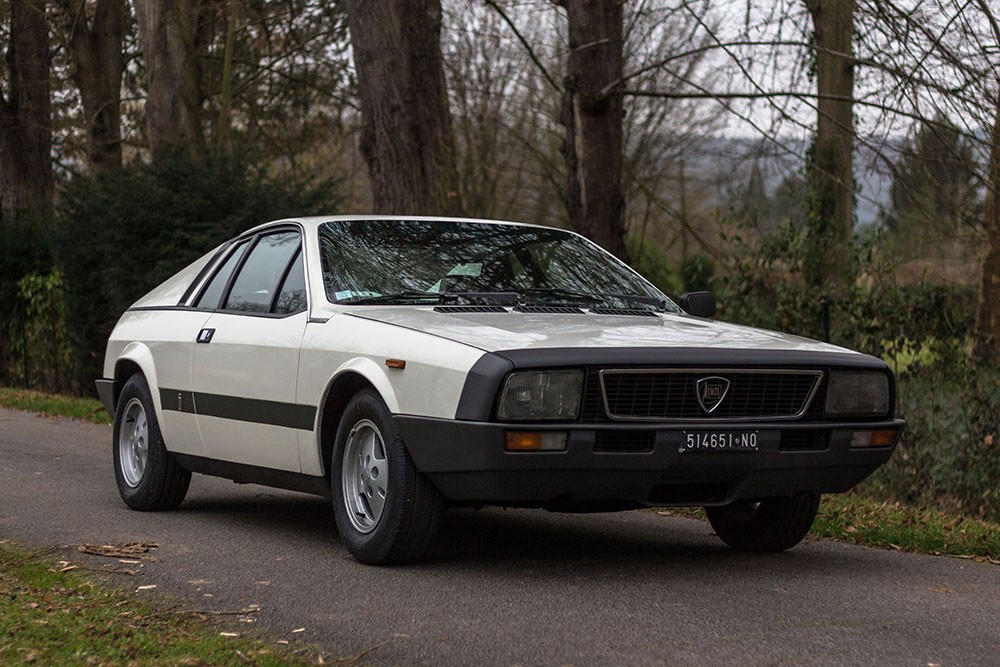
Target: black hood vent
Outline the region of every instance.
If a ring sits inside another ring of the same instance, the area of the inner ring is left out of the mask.
[[[651,317],[656,317],[656,313],[652,310],[635,308],[621,308],[599,307],[594,307],[589,309],[590,314],[613,315]]]
[[[513,308],[514,311],[525,313],[560,314],[584,314],[584,311],[578,308],[570,306],[552,306],[530,305],[518,305]]]
[[[504,307],[497,305],[440,305],[433,308],[434,312],[449,313],[505,313],[509,312]]]

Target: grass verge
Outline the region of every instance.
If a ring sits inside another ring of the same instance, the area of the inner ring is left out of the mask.
[[[921,553],[971,558],[1000,564],[1000,524],[933,509],[916,507],[876,500],[856,494],[825,495],[811,532],[814,536],[857,544]]]
[[[875,500],[855,493],[824,495],[818,514],[810,533],[814,537],[874,547],[936,555],[944,555],[1000,564],[1000,524],[967,517],[934,509],[908,506],[897,503]],[[704,511],[699,508],[660,509],[658,513],[705,520]]]
[[[99,400],[93,399],[49,394],[33,390],[4,387],[0,387],[0,407],[24,410],[48,416],[63,416],[99,424],[110,424],[112,420]]]
[[[0,541],[0,664],[85,665],[255,665],[259,666],[315,664],[309,657],[290,652],[287,648],[245,638],[226,636],[215,626],[196,614],[157,609],[122,592],[97,585],[69,570],[72,566],[41,561],[38,557],[4,541]]]

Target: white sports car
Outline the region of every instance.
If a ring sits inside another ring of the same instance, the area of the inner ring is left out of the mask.
[[[813,522],[821,493],[846,491],[889,459],[905,423],[894,417],[895,379],[882,360],[799,337],[713,321],[715,299],[706,292],[682,296],[681,308],[624,264],[577,234],[554,228],[477,220],[375,216],[286,219],[254,228],[204,256],[143,297],[124,313],[109,339],[99,394],[114,419],[114,466],[123,501],[136,510],[162,510],[181,504],[193,472],[331,496],[337,527],[349,552],[365,563],[399,563],[419,558],[433,539],[446,506],[487,504],[569,511],[605,511],[653,506],[704,506],[717,535],[734,548],[755,551],[786,550],[801,541]]]

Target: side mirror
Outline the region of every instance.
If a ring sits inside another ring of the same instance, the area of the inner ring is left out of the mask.
[[[683,310],[689,314],[698,317],[709,318],[715,315],[716,311],[716,304],[714,296],[711,292],[705,291],[693,292],[683,294],[680,299],[680,305]]]

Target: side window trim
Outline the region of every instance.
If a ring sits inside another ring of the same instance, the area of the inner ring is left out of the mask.
[[[177,306],[184,306],[193,304],[197,299],[193,298],[196,290],[200,293],[206,288],[210,280],[205,278],[211,274],[215,275],[213,271],[221,268],[229,254],[229,251],[234,245],[233,241],[226,241],[219,249],[206,265],[202,269],[188,287],[178,302]],[[201,289],[197,288],[201,285]]]
[[[224,286],[220,300],[213,312],[219,311],[230,312],[240,312],[238,311],[228,311],[225,307],[229,300],[231,291],[234,284],[245,264],[262,238],[266,234],[257,234],[252,239]]]
[[[299,245],[297,250],[293,253],[279,279],[270,303],[268,313],[275,314],[278,301],[283,293],[282,291],[291,272],[303,250],[302,245],[302,239],[300,234]],[[295,313],[287,313],[286,316]]]
[[[288,273],[298,254],[302,251],[304,234],[299,227],[275,227],[259,231],[253,238],[225,285],[221,299],[214,312],[221,312],[246,316],[283,318],[298,313],[278,314],[273,312],[276,300],[280,294],[280,290]],[[260,312],[231,309],[226,308],[231,296],[231,292],[245,265],[252,255],[254,251],[264,238],[273,235],[283,234],[293,232],[298,236],[298,247],[292,254],[281,275],[280,279],[275,286],[275,296],[270,300],[268,312]]]
[[[186,308],[193,308],[210,312],[224,312],[259,317],[285,317],[300,312],[288,314],[277,314],[273,312],[275,300],[271,302],[269,311],[264,313],[235,310],[227,310],[225,306],[230,298],[230,293],[244,265],[263,237],[277,233],[294,232],[298,235],[298,248],[292,255],[282,274],[281,278],[277,285],[276,294],[280,294],[280,289],[299,254],[303,255],[303,271],[305,271],[304,240],[304,231],[299,225],[278,225],[226,242],[206,268],[188,288],[188,293],[195,292],[194,296],[187,294],[187,298],[179,304]],[[219,300],[212,308],[198,308],[198,303],[216,276],[233,254],[242,250],[242,255],[230,274],[221,292]],[[204,273],[211,273],[206,280]],[[199,280],[204,282],[198,286]]]
[[[211,274],[198,290],[196,296],[190,301],[190,305],[196,309],[213,312],[217,311],[224,302],[227,291],[230,286],[232,279],[244,262],[255,240],[242,239],[237,242],[230,244],[230,252],[225,253]],[[220,271],[225,267],[227,261],[237,252],[242,252],[242,256],[232,271],[224,286],[219,299],[211,308],[207,307],[199,308],[199,303]]]

